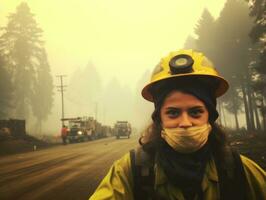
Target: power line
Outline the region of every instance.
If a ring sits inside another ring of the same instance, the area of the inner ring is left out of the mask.
[[[61,120],[62,122],[62,126],[64,125],[64,121],[62,119],[64,119],[64,93],[65,89],[67,86],[63,84],[63,78],[67,76],[65,75],[57,75],[58,78],[60,78],[60,84],[61,85],[57,86],[59,92],[61,92],[62,108],[62,115]]]

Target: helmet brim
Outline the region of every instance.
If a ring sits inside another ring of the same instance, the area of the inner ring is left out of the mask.
[[[168,77],[162,80],[161,79],[153,81],[148,84],[143,88],[141,93],[144,99],[148,100],[146,101],[154,102],[152,93],[151,92],[151,87],[156,84],[160,82],[166,82],[173,79],[180,80],[186,78],[191,79],[189,78],[193,79],[196,77],[194,76],[201,77],[204,79],[208,79],[208,80],[212,85],[212,81],[217,81],[218,83],[217,87],[214,92],[214,95],[216,98],[221,96],[229,89],[229,85],[227,81],[223,78],[219,76],[215,75],[216,76],[205,74],[178,74],[170,77]]]

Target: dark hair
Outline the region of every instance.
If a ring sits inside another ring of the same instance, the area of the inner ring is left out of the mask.
[[[160,106],[156,106],[154,111],[151,116],[153,123],[152,123],[145,129],[143,133],[139,139],[140,144],[146,152],[150,153],[154,153],[156,151],[159,144],[162,140],[161,136],[161,132],[162,128],[161,125],[160,110],[162,105],[158,105]],[[211,122],[212,129],[209,135],[208,143],[209,143],[211,150],[220,154],[224,151],[224,149],[227,144],[226,134],[224,130],[216,123],[215,122]],[[162,101],[161,104],[163,103]]]

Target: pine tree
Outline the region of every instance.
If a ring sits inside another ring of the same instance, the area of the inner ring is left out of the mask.
[[[196,39],[189,35],[186,39],[183,46],[184,49],[197,49],[196,41],[197,43]]]
[[[244,105],[246,117],[246,121],[248,130],[254,130],[254,124],[252,108],[252,104],[250,104],[252,100],[250,87],[251,77],[249,67],[251,60],[250,52],[249,49],[253,47],[251,41],[248,36],[250,30],[252,26],[252,21],[248,14],[248,8],[247,4],[238,0],[228,0],[225,5],[224,8],[220,14],[220,17],[216,20],[215,31],[215,48],[213,49],[214,61],[218,69],[226,78],[230,83],[230,90],[235,90],[228,93],[226,98],[224,98],[225,100],[239,102],[235,97],[242,98]],[[237,112],[236,108],[240,108],[239,106],[235,107],[228,106],[227,108],[231,108]],[[231,93],[234,96],[230,96]],[[229,102],[226,104],[230,104]]]
[[[45,50],[43,48],[41,53],[38,57],[39,65],[36,72],[36,81],[33,93],[32,102],[31,101],[33,115],[35,116],[37,120],[36,126],[36,130],[39,134],[41,131],[41,127],[42,121],[46,120],[48,116],[50,113],[53,103],[53,80],[50,71],[50,67]]]
[[[204,9],[200,20],[199,20],[197,26],[196,24],[195,32],[198,36],[198,38],[196,41],[197,49],[198,49],[205,53],[211,59],[215,56],[213,55],[212,55],[215,48],[216,48],[214,38],[215,40],[215,21],[213,17],[207,9]]]
[[[12,97],[13,92],[13,88],[12,86],[10,74],[5,67],[6,67],[5,64],[4,60],[1,55],[0,58],[0,92],[1,96],[0,101],[0,119],[5,119],[11,116],[11,111],[13,100],[13,95]]]
[[[38,56],[41,52],[43,44],[41,40],[42,30],[38,26],[31,11],[26,2],[22,2],[17,8],[15,13],[13,13],[8,16],[8,25],[4,28],[4,32],[0,39],[0,44],[1,48],[0,50],[7,60],[8,62],[8,70],[11,71],[13,86],[14,84],[14,94],[15,116],[19,118],[24,118],[29,116],[31,99],[33,96],[36,80],[36,73],[38,66],[38,61],[37,54]]]
[[[254,69],[257,73],[254,79],[254,82],[253,87],[256,93],[255,97],[256,96],[259,102],[259,106],[263,119],[264,130],[266,130],[266,107],[265,103],[266,93],[266,42],[266,0],[248,0],[250,7],[250,15],[255,18],[254,19],[254,23],[255,22],[250,33],[250,36],[253,42],[257,44],[256,48],[251,49],[256,52],[258,55],[253,61],[254,65],[253,64]]]
[[[102,85],[101,81],[100,76],[96,68],[92,62],[88,62],[85,68],[83,69],[78,68],[73,75],[70,80],[69,85],[67,92],[67,97],[73,100],[77,103],[86,104],[88,103],[92,103],[98,100],[101,95],[102,89]]]
[[[234,115],[235,123],[236,130],[239,130],[239,125],[238,112],[239,114],[242,110],[243,104],[243,100],[239,96],[240,92],[239,94],[238,90],[229,90],[229,92],[230,94],[225,96],[223,99],[223,100],[225,103],[225,107],[228,111]],[[230,99],[225,99],[226,97]]]
[[[95,107],[102,95],[102,85],[101,81],[100,76],[96,68],[93,64],[92,62],[88,62],[88,63],[84,69],[82,69],[78,68],[70,79],[66,93],[66,99],[70,101],[77,108],[74,110],[80,110],[80,115],[93,115],[95,112]],[[68,110],[72,108],[67,109]]]
[[[266,25],[266,0],[249,0],[250,10],[250,15],[254,17],[255,17],[255,23],[250,33],[250,35],[254,42],[261,42],[264,44],[264,48],[265,48],[266,42],[264,39],[265,39]],[[264,52],[265,54],[265,51]]]

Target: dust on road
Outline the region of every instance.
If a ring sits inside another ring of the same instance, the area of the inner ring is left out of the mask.
[[[114,161],[126,153],[131,149],[136,147],[138,143],[138,138],[136,135],[129,139],[123,139],[107,138],[96,141],[82,143],[56,147],[39,151],[2,157],[0,161],[0,199],[3,200],[20,199],[24,200],[35,199],[42,200],[40,199],[58,200],[62,199],[66,200],[71,199],[83,200],[88,198],[93,192]]]

